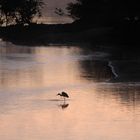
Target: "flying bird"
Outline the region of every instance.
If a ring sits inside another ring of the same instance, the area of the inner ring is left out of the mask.
[[[65,101],[65,98],[69,98],[68,94],[65,92],[61,92],[63,93],[59,93],[56,95],[62,96],[64,99]]]

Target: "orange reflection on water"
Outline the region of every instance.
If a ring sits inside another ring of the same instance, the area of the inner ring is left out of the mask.
[[[79,80],[78,78],[79,74],[77,70],[78,70],[78,62],[74,60],[75,61],[71,61],[71,59],[75,59],[73,55],[75,52],[80,51],[77,47],[77,49],[70,49],[70,50],[66,48],[62,49],[62,50],[58,48],[48,48],[42,47],[44,48],[35,48],[37,49],[32,48],[31,47],[30,52],[28,48],[26,53],[25,48],[22,48],[18,49],[17,52],[13,49],[10,48],[11,53],[6,53],[9,51],[4,51],[2,52],[6,52],[3,57],[4,60],[6,64],[1,64],[2,70],[0,70],[0,86],[3,88],[13,87],[16,88],[21,88],[42,87],[47,87],[53,85],[57,86],[69,84],[75,84]],[[22,50],[23,49],[23,53]]]
[[[130,140],[139,138],[140,121],[139,114],[139,107],[135,107],[135,110],[132,110],[131,106],[126,106],[120,100],[113,96],[111,96],[105,99],[102,97],[100,98],[96,95],[100,94],[100,85],[96,86],[97,85],[93,85],[89,87],[87,86],[75,89],[69,89],[69,93],[71,90],[71,99],[66,101],[70,105],[63,111],[58,105],[64,102],[60,100],[53,101],[49,100],[56,97],[50,97],[47,92],[43,97],[39,94],[36,98],[36,95],[28,95],[28,97],[19,97],[18,99],[20,103],[13,105],[13,111],[11,108],[7,113],[5,109],[5,114],[1,114],[0,117],[1,126],[0,127],[0,134],[1,139],[8,139],[9,137],[15,139],[30,139],[30,140],[37,139],[55,139],[53,140],[62,139],[82,139],[84,140],[93,139],[93,138],[97,140],[107,138],[110,140],[115,139],[126,139]],[[108,92],[104,92],[104,94],[113,94],[108,89]],[[107,88],[104,86],[105,90]],[[12,102],[17,102],[16,100]]]
[[[5,140],[44,140],[48,139],[57,140],[78,140],[122,140],[138,140],[140,137],[139,131],[140,127],[140,89],[139,84],[119,83],[97,82],[98,78],[104,74],[98,75],[99,70],[105,67],[105,63],[96,60],[90,55],[83,54],[83,50],[77,47],[42,47],[30,48],[26,47],[10,48],[2,48],[0,63],[0,135],[0,139]],[[69,93],[70,98],[65,101],[59,97],[55,95],[63,90],[64,90]]]

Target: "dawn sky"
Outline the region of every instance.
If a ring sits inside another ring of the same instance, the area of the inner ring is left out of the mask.
[[[43,17],[46,17],[44,18],[43,18],[43,22],[50,23],[59,23],[72,22],[72,18],[71,20],[70,18],[61,16],[61,17],[55,14],[55,8],[61,8],[63,9],[64,7],[64,10],[67,4],[68,3],[72,1],[75,1],[73,0],[44,0],[45,5],[42,13]]]
[[[55,7],[59,6],[57,7],[64,6],[68,3],[74,0],[45,0],[43,1],[48,4],[48,6],[54,7],[57,6]]]
[[[71,1],[74,1],[74,0],[44,0],[44,1],[46,5],[45,5],[44,9],[47,12],[48,10],[51,11],[53,15],[53,12],[57,6],[58,8],[60,7],[60,8],[63,8],[66,7],[67,3],[71,2]],[[49,9],[47,10],[47,9]]]

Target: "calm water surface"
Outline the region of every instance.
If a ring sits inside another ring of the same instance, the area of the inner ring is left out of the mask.
[[[45,46],[39,47],[17,46],[7,42],[6,43],[1,41],[0,44],[0,139],[3,140],[81,140],[140,140],[140,85],[138,82],[132,83],[125,82],[113,83],[109,82],[114,75],[108,66],[108,62],[109,54],[88,49],[82,49],[78,46]],[[55,95],[60,91],[65,91],[69,93],[70,98],[65,102],[59,97]]]

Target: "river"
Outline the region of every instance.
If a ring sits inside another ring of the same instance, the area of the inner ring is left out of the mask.
[[[0,43],[0,139],[3,140],[78,140],[140,140],[140,84],[138,81],[132,82],[119,81],[115,82],[111,80],[119,76],[114,67],[109,59],[110,55],[109,53],[77,45],[72,46],[62,45],[36,46],[37,47],[25,46],[20,46],[7,42],[1,40]],[[68,93],[70,97],[65,101],[56,94],[63,91]]]

